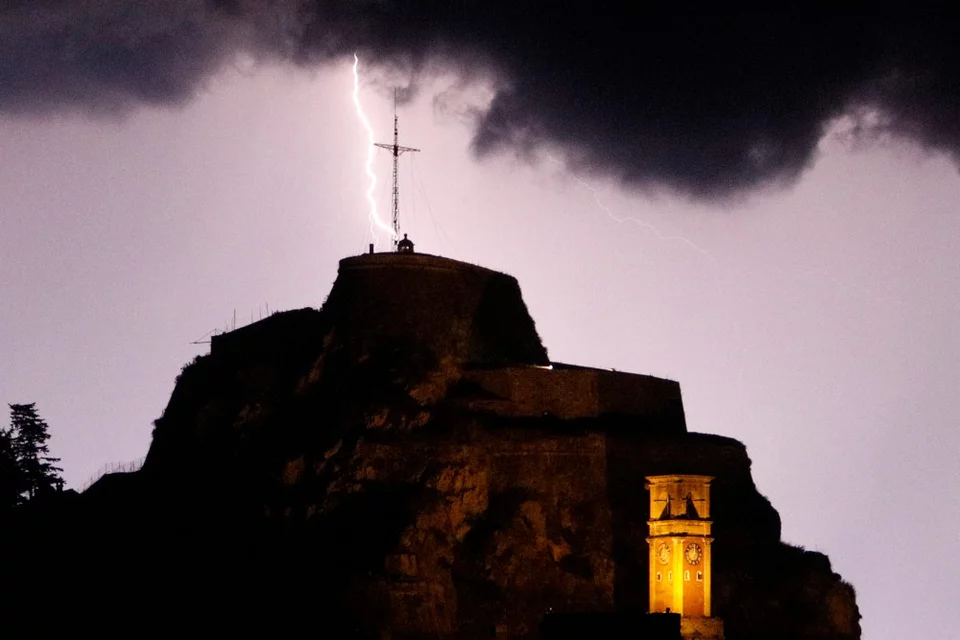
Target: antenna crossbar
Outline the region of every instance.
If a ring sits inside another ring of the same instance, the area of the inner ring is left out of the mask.
[[[400,236],[399,213],[399,195],[398,164],[399,156],[407,152],[419,152],[419,149],[399,145],[398,124],[398,119],[396,107],[397,101],[395,88],[394,93],[394,137],[393,144],[379,143],[374,143],[374,146],[385,149],[391,152],[393,156],[392,224],[393,228],[393,240],[394,248],[396,251]]]

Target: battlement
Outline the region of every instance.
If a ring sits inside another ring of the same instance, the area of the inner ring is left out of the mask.
[[[506,417],[537,417],[550,416],[564,420],[608,416],[644,417],[652,425],[667,431],[684,432],[686,428],[679,383],[673,381],[649,376],[559,364],[548,366],[507,367],[491,369],[473,369],[465,371],[461,380],[458,401],[467,405],[470,409]]]
[[[478,275],[512,277],[497,271],[469,263],[432,254],[420,253],[381,252],[350,256],[339,261],[339,271],[340,275],[353,271],[367,271],[388,270],[394,272],[413,269],[419,272],[424,270],[441,271],[464,274],[471,272]]]

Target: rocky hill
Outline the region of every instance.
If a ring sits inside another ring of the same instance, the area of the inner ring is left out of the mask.
[[[59,609],[72,624],[148,624],[153,628],[248,631],[261,625],[275,634],[308,626],[322,637],[413,638],[537,638],[546,613],[637,614],[648,606],[647,475],[685,473],[711,475],[714,528],[713,603],[729,639],[860,638],[855,592],[834,573],[826,556],[781,543],[779,515],[753,484],[746,448],[734,439],[687,431],[679,385],[673,381],[550,363],[513,277],[430,255],[375,254],[342,260],[339,276],[323,308],[284,312],[214,339],[209,352],[184,368],[164,414],[156,421],[153,442],[141,472],[106,477],[88,490],[10,531],[22,545],[47,549],[41,568],[10,558],[7,584],[29,584],[46,571],[64,595],[39,598],[19,588],[4,616],[18,624],[41,610]]]

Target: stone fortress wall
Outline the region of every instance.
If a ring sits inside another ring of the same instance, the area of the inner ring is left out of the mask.
[[[218,478],[273,478],[258,488],[249,511],[265,514],[256,525],[311,534],[288,539],[296,572],[328,577],[315,585],[336,612],[371,637],[424,638],[538,637],[537,626],[546,614],[646,612],[649,604],[648,475],[695,474],[712,476],[713,532],[716,544],[713,603],[731,638],[771,637],[852,640],[859,637],[854,594],[831,570],[827,559],[780,544],[780,516],[754,486],[745,445],[730,438],[687,431],[679,383],[670,380],[549,362],[514,278],[487,269],[422,254],[374,254],[341,260],[339,277],[323,309],[286,312],[213,340],[211,353],[186,369],[157,428],[144,477],[208,477],[211,461],[223,461]],[[702,620],[684,620],[685,637],[717,638],[719,629]],[[370,369],[388,381],[370,392]],[[411,356],[423,361],[400,377]]]
[[[324,306],[330,308],[332,325],[349,334],[346,348],[360,356],[395,341],[407,344],[414,343],[430,351],[437,356],[480,365],[504,365],[509,364],[548,365],[549,361],[521,295],[519,285],[513,276],[463,262],[426,254],[377,253],[341,259],[337,279]]]
[[[476,395],[468,404],[472,410],[491,413],[505,417],[538,417],[549,416],[563,420],[607,416],[653,416],[661,418],[663,425],[677,431],[686,431],[679,383],[674,381],[647,376],[553,363],[550,367],[519,367],[515,366],[487,369],[469,369],[464,372],[462,380],[469,385],[474,385],[485,393]]]
[[[395,341],[414,340],[439,359],[456,361],[460,375],[460,404],[471,410],[512,418],[547,416],[567,420],[613,416],[643,418],[646,426],[681,433],[686,427],[679,383],[657,377],[550,362],[513,277],[481,267],[426,254],[371,254],[342,259],[338,278],[321,314],[309,309],[286,312],[212,338],[211,354],[237,364],[271,357],[271,353],[318,352],[327,330],[345,337],[341,344],[357,357]]]

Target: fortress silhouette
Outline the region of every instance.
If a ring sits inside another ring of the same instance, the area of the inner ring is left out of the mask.
[[[852,639],[861,637],[854,590],[833,572],[826,556],[781,543],[779,515],[753,484],[746,447],[734,439],[688,430],[679,383],[658,378],[550,362],[514,278],[486,268],[411,251],[362,255],[341,260],[338,278],[322,308],[283,312],[213,339],[210,352],[185,367],[155,431],[145,465],[136,473],[108,475],[58,510],[58,527],[70,528],[69,544],[52,533],[60,579],[81,595],[59,606],[96,622],[99,605],[135,620],[155,620],[166,628],[286,632],[307,623],[323,638],[499,638],[580,637]],[[30,600],[18,604],[27,616]]]

